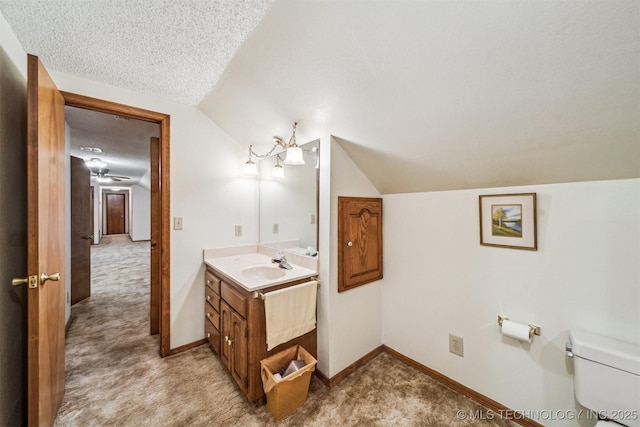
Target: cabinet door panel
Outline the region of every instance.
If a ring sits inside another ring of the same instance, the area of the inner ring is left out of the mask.
[[[247,348],[247,321],[236,312],[234,310],[231,314],[232,332],[233,341],[232,344],[232,358],[231,369],[232,375],[243,392],[246,393],[248,386],[248,378],[247,373],[248,369]]]
[[[382,258],[382,199],[376,198],[365,198],[339,197],[338,208],[338,263],[339,267],[338,276],[338,291],[340,292],[378,280],[383,277]]]
[[[232,309],[223,299],[220,304],[220,327],[222,339],[220,353],[221,362],[231,371],[231,347],[228,343],[228,337],[232,335],[231,325],[232,327],[231,319]]]

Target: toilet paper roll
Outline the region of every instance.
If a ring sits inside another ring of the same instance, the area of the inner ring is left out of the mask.
[[[514,338],[518,340],[531,343],[530,331],[530,327],[528,325],[515,322],[505,319],[502,323],[502,334],[509,337]]]

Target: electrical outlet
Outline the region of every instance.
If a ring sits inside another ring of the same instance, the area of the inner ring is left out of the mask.
[[[241,237],[242,235],[242,225],[235,225],[235,236],[237,237]]]
[[[279,225],[278,223],[274,223],[273,225],[272,232],[274,234],[278,234],[279,232]]]
[[[449,334],[449,350],[450,352],[460,356],[460,357],[464,357],[463,340],[463,338],[459,337]]]
[[[310,224],[315,224],[316,222],[316,216],[315,214],[311,214],[309,218],[310,218]]]
[[[174,230],[182,230],[183,228],[183,217],[174,217]]]

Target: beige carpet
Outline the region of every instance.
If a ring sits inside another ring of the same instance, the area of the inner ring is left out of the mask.
[[[265,406],[255,407],[241,395],[230,376],[208,347],[204,346],[164,359],[159,357],[157,339],[148,335],[149,287],[149,242],[132,242],[127,238],[104,238],[100,245],[92,246],[92,297],[73,306],[72,311],[74,318],[67,337],[66,364],[66,393],[55,424],[59,426],[372,426],[469,426],[474,425],[505,426],[514,424],[500,420],[461,420],[458,411],[469,414],[482,408],[469,399],[454,392],[414,369],[383,353],[330,390],[313,376],[306,404],[276,424]]]

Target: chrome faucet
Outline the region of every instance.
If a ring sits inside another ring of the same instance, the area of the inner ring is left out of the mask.
[[[281,268],[289,270],[293,268],[288,262],[286,258],[286,257],[282,251],[277,251],[276,253],[276,257],[272,259],[272,263],[278,263]]]

